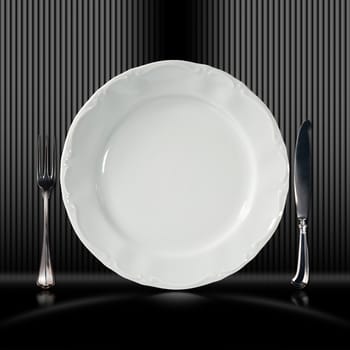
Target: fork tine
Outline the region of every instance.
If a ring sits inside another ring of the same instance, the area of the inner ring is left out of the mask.
[[[45,136],[44,157],[44,176],[48,176],[50,172],[49,171],[49,165],[50,167],[49,158],[49,137],[47,136]]]
[[[51,176],[54,180],[56,177],[56,168],[57,164],[56,153],[56,140],[54,136],[53,138],[53,148],[52,152],[51,167]]]
[[[41,176],[42,172],[42,147],[41,136],[39,133],[37,140],[37,179]]]

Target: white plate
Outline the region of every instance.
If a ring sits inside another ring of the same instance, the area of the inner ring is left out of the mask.
[[[98,90],[80,110],[68,133],[62,156],[61,181],[63,200],[75,232],[88,249],[105,265],[122,276],[142,284],[170,289],[192,288],[219,280],[243,267],[257,254],[270,238],[278,225],[284,208],[288,187],[289,168],[286,150],[276,122],[267,107],[246,86],[223,71],[204,65],[181,61],[162,61],[132,69],[114,78]]]

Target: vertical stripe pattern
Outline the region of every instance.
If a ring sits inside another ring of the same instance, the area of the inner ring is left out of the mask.
[[[167,1],[157,0],[0,0],[0,265],[0,273],[24,273],[37,271],[40,253],[42,209],[39,192],[35,184],[36,138],[39,133],[57,137],[58,149],[62,149],[67,131],[78,110],[95,90],[115,75],[135,66],[162,59],[184,59],[208,64],[224,70],[241,80],[259,96],[271,110],[281,130],[291,160],[298,128],[303,120],[310,119],[313,124],[313,189],[309,239],[312,271],[345,272],[350,269],[350,180],[350,21],[350,3],[345,0],[190,0]],[[81,244],[74,234],[66,217],[58,186],[50,202],[50,234],[53,262],[57,271],[89,273],[107,271]],[[295,269],[297,242],[294,195],[290,190],[284,215],[277,233],[255,260],[245,268],[246,272],[288,272]]]
[[[159,4],[153,0],[100,0],[0,0],[0,216],[0,273],[37,272],[40,257],[42,230],[42,204],[36,182],[36,143],[38,134],[46,134],[56,138],[59,150],[63,148],[66,133],[76,113],[96,89],[114,76],[132,67],[156,60],[160,44],[156,20],[159,16]],[[62,202],[58,184],[50,200],[50,235],[53,263],[58,272],[88,272],[105,271],[104,267],[93,258],[77,239],[68,221]]]

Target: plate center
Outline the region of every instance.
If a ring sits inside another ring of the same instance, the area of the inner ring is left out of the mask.
[[[220,110],[203,100],[186,96],[169,96],[146,101],[130,112],[112,133],[102,155],[98,185],[99,197],[109,219],[115,228],[116,233],[143,245],[162,252],[181,254],[205,248],[224,238],[227,234],[231,234],[243,220],[249,209],[254,190],[255,172],[248,143],[243,132],[232,117],[226,115]]]

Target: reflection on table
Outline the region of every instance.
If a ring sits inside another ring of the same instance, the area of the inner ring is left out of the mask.
[[[110,283],[95,281],[76,283],[61,281],[54,290],[41,291],[29,283],[14,287],[10,283],[4,284],[0,291],[1,327],[2,341],[35,343],[38,328],[45,339],[53,337],[58,344],[65,345],[65,339],[70,338],[70,344],[85,343],[92,344],[113,342],[117,336],[119,341],[131,339],[127,336],[132,328],[150,334],[150,339],[132,338],[135,343],[149,341],[160,332],[176,343],[186,335],[200,343],[213,341],[217,344],[226,342],[230,338],[234,338],[235,343],[250,344],[278,344],[279,339],[288,339],[288,344],[296,344],[302,339],[304,345],[309,348],[313,346],[346,342],[350,329],[350,308],[348,301],[350,284],[344,283],[333,289],[333,284],[311,284],[307,290],[297,291],[290,287],[287,281],[261,283],[257,281],[238,281],[233,277],[209,286],[185,291],[167,291],[143,287],[122,279],[117,279]],[[57,337],[58,332],[66,337]]]

